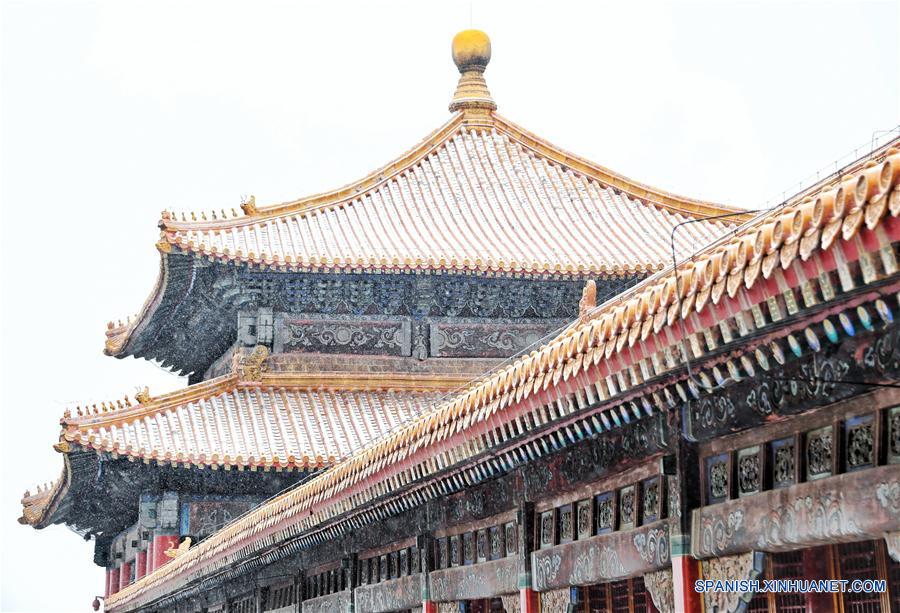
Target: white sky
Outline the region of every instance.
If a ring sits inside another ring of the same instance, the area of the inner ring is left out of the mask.
[[[67,406],[129,394],[145,383],[157,394],[185,383],[144,361],[107,359],[101,353],[106,320],[137,312],[155,281],[158,266],[156,222],[161,209],[236,208],[242,194],[255,194],[259,204],[286,200],[347,183],[405,151],[448,118],[448,105],[458,75],[448,52],[453,33],[470,25],[470,1],[447,2],[2,2],[2,340],[2,518],[2,611],[85,611],[103,587],[103,572],[91,563],[92,546],[58,525],[40,532],[16,524],[23,490],[60,474],[62,458],[50,448],[59,435],[58,419]],[[494,2],[474,1],[472,24],[490,33],[494,55],[485,77],[502,114],[561,146],[643,182],[690,196],[755,207],[870,140],[873,132],[900,124],[897,2],[783,3]]]

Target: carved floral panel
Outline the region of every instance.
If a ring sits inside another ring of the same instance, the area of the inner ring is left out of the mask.
[[[832,474],[833,450],[833,437],[832,428],[829,426],[809,432],[805,435],[805,449],[807,472],[807,480],[813,480],[827,477]]]
[[[411,349],[411,324],[409,320],[398,321],[323,319],[279,319],[276,352],[352,353],[357,354],[380,354],[401,356],[410,355]]]

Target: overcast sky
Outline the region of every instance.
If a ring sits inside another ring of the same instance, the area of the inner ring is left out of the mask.
[[[255,194],[258,204],[284,201],[346,183],[387,162],[443,123],[458,74],[450,58],[450,41],[455,31],[474,25],[491,35],[494,55],[485,77],[502,114],[558,145],[640,181],[688,196],[757,208],[861,146],[865,152],[874,132],[900,124],[897,2],[784,3],[766,2],[589,3],[468,1],[436,2],[31,2],[2,3],[2,340],[2,546],[2,607],[3,611],[86,611],[104,584],[103,571],[91,564],[92,546],[59,525],[39,532],[16,524],[23,490],[58,476],[63,460],[51,447],[59,435],[58,419],[67,406],[133,394],[137,385],[148,385],[154,395],[186,384],[145,361],[112,359],[101,355],[106,320],[137,312],[153,285],[158,269],[156,222],[161,209],[236,208],[243,194]]]

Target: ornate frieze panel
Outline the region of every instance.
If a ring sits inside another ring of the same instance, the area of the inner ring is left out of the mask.
[[[845,339],[837,350],[806,353],[800,358],[785,362],[784,367],[770,368],[769,372],[758,371],[757,377],[751,377],[711,394],[703,394],[699,399],[689,399],[686,404],[689,432],[694,439],[704,441],[766,422],[777,416],[799,414],[813,408],[840,401],[861,393],[864,389],[857,385],[844,385],[845,381],[875,383],[900,379],[900,327],[894,325],[875,336],[863,337],[857,330],[855,338]],[[855,442],[865,453],[865,432],[860,432]],[[900,452],[900,437],[896,446]],[[787,360],[788,356],[782,356],[782,361]]]
[[[345,613],[350,611],[351,607],[351,590],[345,590],[340,592],[319,597],[303,601],[301,605],[301,613]]]
[[[370,314],[461,317],[548,318],[572,319],[578,315],[577,308],[585,280],[546,280],[489,278],[458,275],[286,273],[272,272],[237,268],[233,285],[239,286],[243,300],[282,311],[335,314]],[[615,295],[638,281],[640,276],[633,276],[597,280],[598,292],[605,297]]]
[[[518,591],[517,560],[513,557],[487,562],[480,564],[433,571],[430,575],[432,600],[440,602],[479,599],[514,593]]]
[[[608,475],[611,471],[636,462],[669,448],[670,426],[662,412],[606,433],[600,437],[579,443],[566,452],[555,455],[547,460],[535,462],[523,467],[527,500],[536,500],[547,496],[548,492],[569,490],[584,483],[600,479]],[[639,504],[635,498],[632,503]]]
[[[277,323],[276,344],[275,351],[281,353],[301,352],[374,354],[404,356],[410,355],[412,339],[410,320],[372,320],[324,318],[299,318],[279,315],[276,319]]]
[[[609,533],[532,552],[532,566],[534,589],[544,591],[572,586],[604,582],[634,576],[661,569],[670,564],[669,540],[669,522],[659,521],[633,530]]]
[[[355,606],[354,613],[379,613],[391,611],[410,609],[420,604],[422,599],[422,584],[423,578],[421,574],[416,574],[382,582],[375,585],[365,585],[357,587],[354,591]]]
[[[249,510],[259,505],[262,497],[254,497],[236,496],[232,497],[218,496],[204,496],[198,495],[186,497],[182,501],[180,515],[180,527],[182,534],[191,534],[195,539],[204,538],[210,535]]]
[[[497,324],[467,323],[431,323],[430,328],[430,355],[437,357],[466,357],[470,356],[489,357],[506,357],[520,352],[532,346],[554,330],[557,325],[544,323],[522,324],[511,323]]]
[[[763,573],[765,557],[763,553],[750,551],[742,554],[709,559],[702,562],[703,577],[705,580],[726,581],[755,580]],[[747,593],[723,591],[705,591],[704,596],[705,610],[723,613],[737,613],[745,610],[747,603],[754,597],[752,592]]]
[[[494,479],[488,483],[470,487],[463,491],[442,499],[441,503],[433,505],[430,509],[430,515],[431,527],[438,530],[453,525],[476,521],[506,512],[514,508],[514,480],[510,478]]]
[[[900,530],[900,476],[895,466],[884,466],[763,492],[749,498],[734,500],[697,509],[693,513],[692,553],[699,558],[743,553],[751,549],[776,552],[849,540],[878,539],[887,531]]]

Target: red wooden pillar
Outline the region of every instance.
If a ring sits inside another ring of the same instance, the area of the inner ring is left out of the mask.
[[[539,613],[540,609],[539,606],[539,593],[530,588],[523,588],[519,590],[520,610],[521,613]]]
[[[690,613],[701,613],[702,609],[701,595],[695,589],[695,583],[699,578],[699,561],[687,553],[672,556],[673,584],[675,610]]]
[[[138,551],[135,562],[135,579],[136,581],[142,578],[146,574],[147,570],[147,551]]]
[[[177,548],[179,539],[178,535],[155,535],[153,539],[153,569],[156,570],[171,559],[165,555],[165,551],[171,548]]]
[[[119,590],[123,589],[130,584],[130,580],[131,566],[132,562],[124,562],[120,568],[119,581]]]
[[[112,568],[106,567],[105,582],[104,597],[109,597],[110,593],[111,585],[111,580]]]
[[[422,604],[422,609],[423,613],[437,613],[437,605],[435,602],[425,600]]]
[[[120,568],[114,568],[109,570],[109,595],[112,595],[119,591],[120,577]]]

